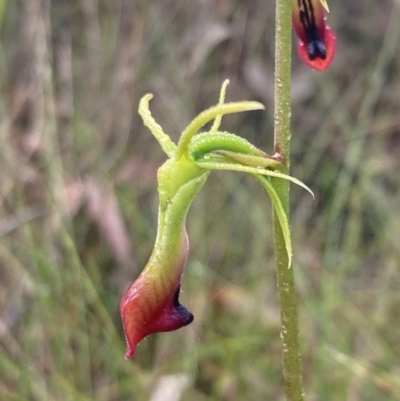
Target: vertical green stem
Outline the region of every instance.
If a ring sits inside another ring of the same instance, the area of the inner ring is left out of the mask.
[[[278,218],[275,213],[274,218],[274,239],[277,268],[277,279],[281,311],[281,335],[283,342],[283,357],[285,390],[287,401],[303,401],[304,397],[298,330],[298,317],[293,268],[288,268],[288,258],[283,235]],[[291,24],[292,0],[276,0],[275,66],[275,94],[274,131],[275,151],[282,155],[285,163],[284,173],[288,174],[290,163],[290,139],[291,135],[290,126],[291,104],[290,88],[291,74],[291,41],[292,37]],[[281,179],[271,179],[287,214],[289,217],[289,182]]]

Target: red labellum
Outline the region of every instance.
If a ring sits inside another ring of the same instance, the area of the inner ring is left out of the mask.
[[[193,321],[193,314],[179,303],[180,283],[188,252],[188,239],[183,226],[183,234],[175,241],[164,241],[164,245],[172,253],[164,252],[163,246],[156,246],[146,267],[138,278],[128,289],[120,303],[120,308],[125,336],[128,347],[125,357],[130,359],[135,355],[136,347],[142,339],[151,334],[176,330],[189,324]]]
[[[325,71],[329,66],[334,58],[336,47],[336,40],[331,29],[326,24],[326,20],[323,8],[319,0],[292,0],[293,12],[293,23],[294,29],[298,37],[298,51],[301,58],[309,67],[319,71]]]
[[[309,49],[306,43],[302,42],[299,38],[298,43],[298,51],[299,55],[304,62],[311,68],[321,72],[327,70],[334,58],[336,49],[336,39],[332,31],[329,27],[325,27],[325,35],[324,46],[326,50],[324,58],[321,56],[317,56],[311,59]]]
[[[154,297],[154,290],[158,288],[151,280],[141,277],[130,287],[122,300],[120,307],[128,349],[125,355],[127,359],[132,358],[135,354],[137,344],[144,338],[149,335],[154,333],[165,332],[176,330],[189,324],[193,321],[193,316],[191,312],[179,303],[180,284],[173,294],[158,294]]]

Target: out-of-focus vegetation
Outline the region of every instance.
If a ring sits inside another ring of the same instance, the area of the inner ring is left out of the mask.
[[[146,92],[155,93],[151,107],[156,118],[174,139],[196,113],[216,103],[222,79],[231,79],[227,100],[261,100],[267,110],[225,117],[222,128],[241,135],[268,151],[272,151],[273,63],[274,2],[270,0],[68,0],[1,0],[0,199],[0,400],[77,400],[81,401],[164,400],[283,400],[279,311],[276,292],[269,206],[260,185],[237,173],[214,173],[191,209],[188,224],[191,248],[181,299],[195,314],[194,324],[180,331],[153,336],[142,342],[133,361],[124,360],[125,347],[118,311],[119,298],[147,261],[155,239],[157,214],[156,171],[165,158],[158,145],[141,123],[136,111],[139,98]],[[299,62],[294,50],[293,73],[293,145],[292,174],[307,183],[317,195],[315,201],[300,188],[292,187],[292,225],[307,400],[388,401],[400,400],[400,112],[400,0],[356,0],[330,3],[329,23],[338,35],[337,57],[327,73],[312,72]]]

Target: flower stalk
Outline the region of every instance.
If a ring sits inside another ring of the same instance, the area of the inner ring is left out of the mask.
[[[274,236],[275,254],[277,269],[277,280],[281,312],[281,332],[283,356],[285,392],[288,401],[303,401],[304,395],[302,380],[302,372],[299,343],[297,302],[295,289],[294,270],[291,266],[291,258],[285,248],[285,237],[277,214],[274,209]],[[274,121],[274,141],[275,151],[281,155],[283,160],[283,172],[288,175],[290,164],[290,145],[291,133],[290,126],[291,104],[290,86],[291,80],[291,48],[292,34],[291,30],[292,8],[291,0],[276,0],[276,9],[275,52],[275,98]],[[271,181],[280,200],[285,214],[289,220],[289,184],[283,180],[278,180],[272,177]]]

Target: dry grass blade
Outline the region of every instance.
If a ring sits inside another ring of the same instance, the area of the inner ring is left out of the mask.
[[[124,266],[132,266],[133,258],[130,242],[130,237],[124,223],[113,189],[111,185],[101,185],[92,181],[88,183],[86,189],[87,193],[88,213],[98,227],[103,237],[109,245],[112,252],[116,259]]]

